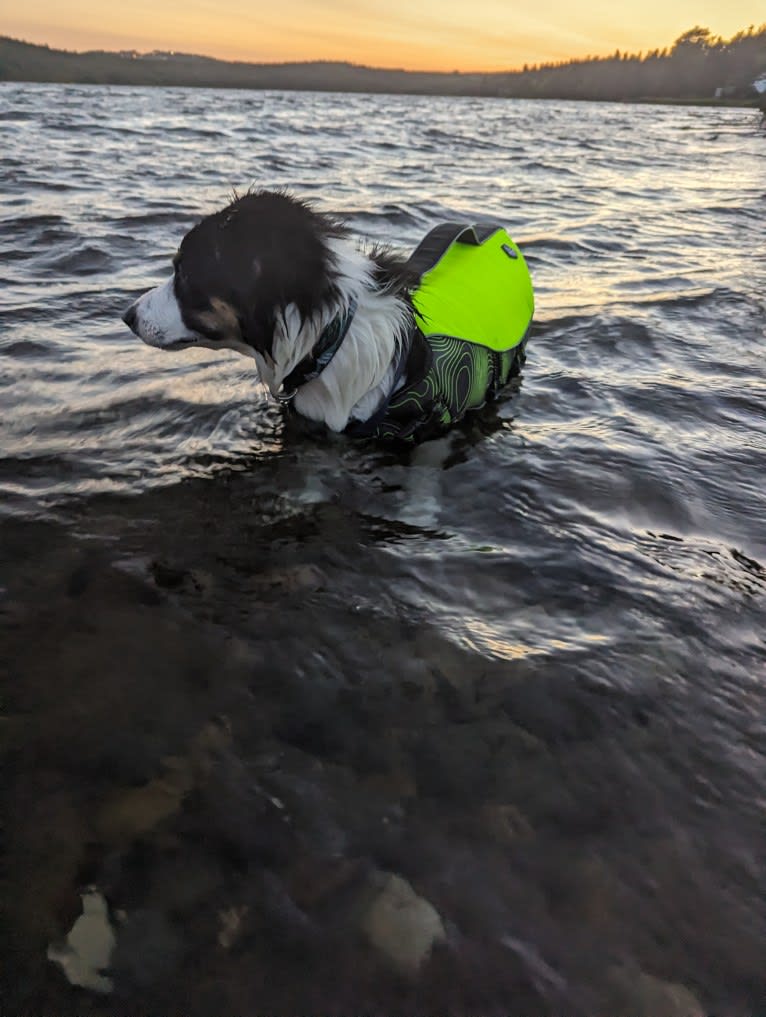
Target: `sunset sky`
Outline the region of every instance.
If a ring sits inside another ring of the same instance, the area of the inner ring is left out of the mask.
[[[504,70],[530,63],[613,52],[617,48],[631,52],[669,45],[681,32],[699,23],[727,37],[751,24],[760,25],[766,17],[765,0],[729,0],[728,4],[709,0],[581,0],[580,4],[565,0],[381,0],[282,0],[278,3],[259,0],[137,0],[108,4],[101,0],[28,0],[22,3],[0,0],[0,34],[69,49],[169,49],[251,61],[337,59],[378,66],[447,70]]]

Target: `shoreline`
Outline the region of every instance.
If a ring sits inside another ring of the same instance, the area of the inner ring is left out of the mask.
[[[0,85],[29,84],[123,88],[173,88],[209,90],[267,92],[299,92],[346,95],[377,95],[464,99],[494,99],[498,100],[567,103],[604,103],[628,105],[687,106],[721,108],[759,109],[757,99],[713,98],[644,97],[640,98],[603,98],[509,95],[468,91],[449,92],[445,91],[365,89],[360,88],[310,87],[303,85],[259,85],[194,83],[186,82],[119,82],[82,80],[77,78],[65,79],[36,78],[0,78]]]

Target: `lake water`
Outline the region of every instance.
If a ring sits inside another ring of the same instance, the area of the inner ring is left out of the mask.
[[[748,1015],[765,1012],[766,624],[766,140],[750,110],[354,95],[1,84],[0,101],[0,666],[4,667],[11,963],[4,974],[8,1013],[352,1013]],[[407,453],[293,433],[243,358],[201,351],[171,356],[144,346],[119,321],[128,301],[169,274],[169,260],[190,225],[247,186],[286,187],[344,218],[359,236],[409,250],[439,220],[502,220],[525,252],[536,284],[537,314],[521,385],[447,437]],[[416,975],[399,973],[364,921],[387,872],[401,877],[440,914],[444,935]],[[89,885],[109,905],[111,994],[72,988],[47,951],[71,929]]]

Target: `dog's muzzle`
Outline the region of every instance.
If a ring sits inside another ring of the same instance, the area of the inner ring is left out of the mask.
[[[131,304],[123,314],[122,319],[132,332],[149,345],[163,349],[178,349],[182,346],[197,345],[200,337],[185,325],[174,290],[173,279],[171,278],[164,283],[146,292]]]

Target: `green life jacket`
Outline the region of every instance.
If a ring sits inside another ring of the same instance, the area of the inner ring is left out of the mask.
[[[418,282],[410,292],[415,322],[407,356],[397,372],[403,382],[398,388],[396,378],[393,393],[369,420],[348,426],[349,434],[388,440],[419,441],[438,433],[461,419],[468,411],[480,407],[522,368],[525,342],[534,311],[533,289],[528,269],[519,249],[502,226],[446,223],[429,232],[406,264]]]

